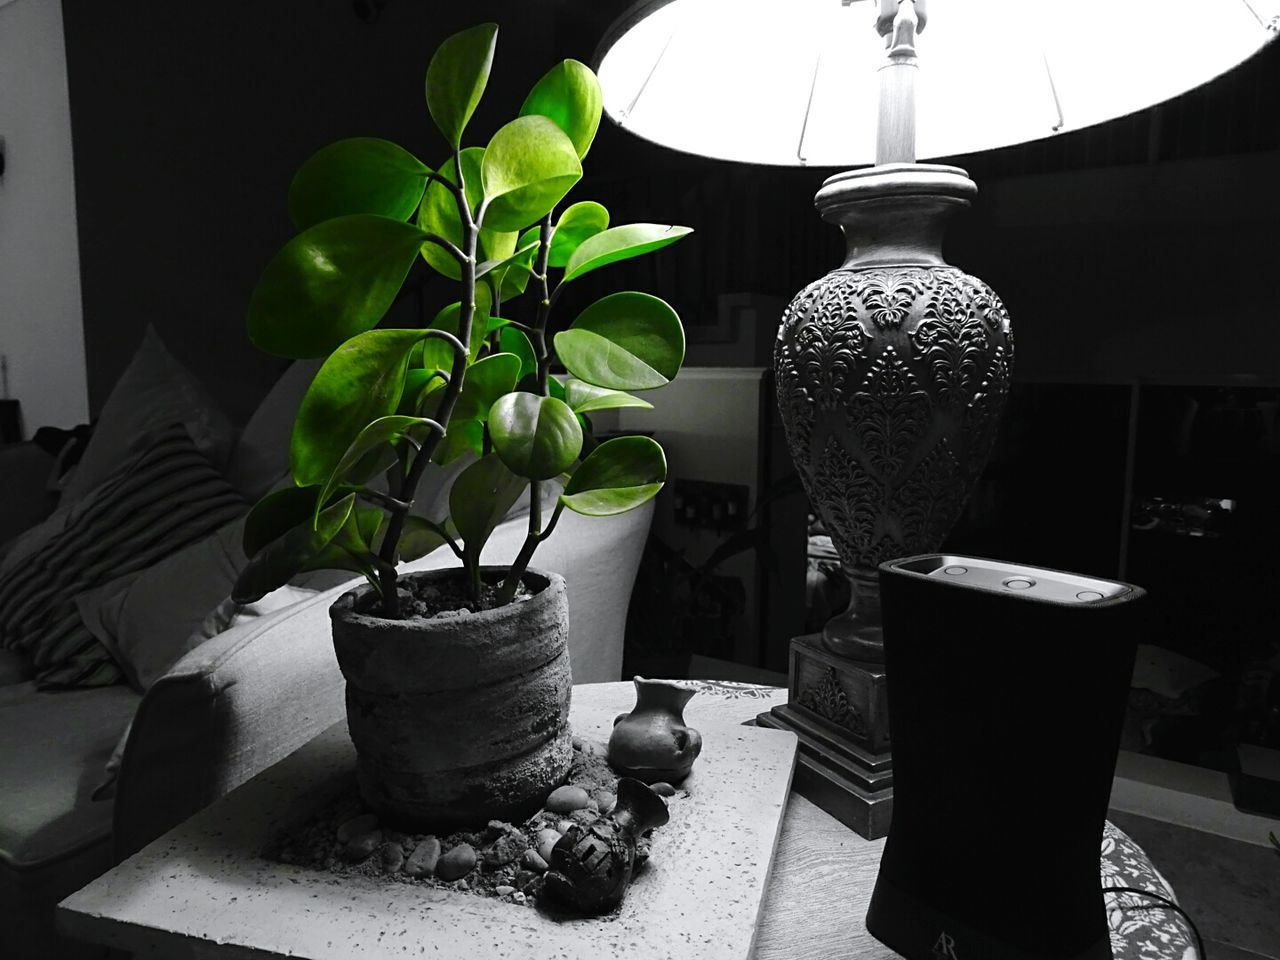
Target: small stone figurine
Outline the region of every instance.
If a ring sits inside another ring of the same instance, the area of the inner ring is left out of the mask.
[[[673,681],[645,679],[637,676],[633,680],[637,691],[637,704],[629,714],[621,714],[615,720],[608,746],[608,762],[618,772],[650,784],[661,782],[676,784],[686,778],[702,747],[700,732],[685,725],[682,713],[684,707],[697,691]]]
[[[668,822],[669,816],[666,803],[647,786],[634,778],[624,777],[618,781],[616,802],[611,813],[586,825],[573,824],[553,847],[543,889],[563,905],[587,915],[602,914],[621,901],[632,876],[636,860],[637,843],[645,832]]]

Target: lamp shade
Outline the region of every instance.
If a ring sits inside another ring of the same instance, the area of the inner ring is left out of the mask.
[[[719,159],[778,165],[851,166],[874,161],[878,94],[877,69],[885,60],[885,41],[873,28],[879,4],[858,0],[648,0],[632,7],[606,34],[596,58],[607,114],[625,129],[666,147]],[[960,155],[1077,130],[1167,101],[1233,68],[1275,38],[1280,20],[1280,0],[1162,0],[1158,3],[1081,2],[1077,0],[934,0],[917,46],[921,63],[916,84],[917,152],[921,159]]]

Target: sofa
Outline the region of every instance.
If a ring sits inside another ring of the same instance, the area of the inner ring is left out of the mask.
[[[128,682],[71,690],[41,691],[9,650],[0,670],[9,682],[0,682],[0,913],[2,954],[11,958],[96,956],[90,947],[58,942],[51,923],[56,902],[298,747],[344,716],[344,692],[329,634],[328,607],[351,583],[345,574],[325,574],[253,616],[224,622],[205,639],[192,644],[181,615],[155,622],[143,640],[180,651],[175,663],[157,668],[142,690],[135,676],[126,672]],[[574,683],[619,680],[626,610],[652,514],[652,505],[613,518],[587,518],[566,512],[553,537],[540,547],[533,565],[562,573],[567,579],[571,619],[569,643]],[[281,379],[230,448],[221,468],[250,502],[265,491],[266,479],[283,475],[288,426],[311,372],[297,363]],[[495,532],[484,553],[485,562],[510,562],[526,534],[527,501],[516,506]],[[21,447],[0,447],[0,477],[30,490],[32,471],[48,470],[48,461]],[[182,567],[183,561],[170,556],[126,582],[124,590]],[[446,549],[406,565],[405,570],[434,569],[456,562]],[[426,512],[444,493],[447,477],[439,476],[419,493]],[[113,392],[90,446],[109,432]],[[177,583],[165,601],[191,587],[209,585]],[[23,526],[6,504],[9,527]],[[228,539],[229,524],[209,537]],[[106,769],[114,753],[114,781]],[[172,398],[160,405],[171,414]]]

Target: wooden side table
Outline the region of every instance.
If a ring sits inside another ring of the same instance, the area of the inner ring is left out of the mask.
[[[864,921],[884,841],[866,841],[803,797],[790,795],[767,886],[753,954],[757,960],[825,960],[832,957],[885,960],[898,956],[868,934]],[[193,847],[183,825],[168,834],[59,905],[59,927],[69,936],[137,952],[140,957],[178,955],[222,960],[282,956],[247,946],[232,890],[218,900],[191,897],[191,891],[164,884],[166,864],[176,874],[195,865],[214,873],[231,853],[217,847]],[[728,719],[744,723],[787,698],[783,689],[723,681],[692,681],[700,690],[685,712],[691,726]],[[1171,936],[1154,910],[1117,917],[1127,926],[1113,940],[1117,959],[1183,960],[1183,949],[1191,943],[1184,930]],[[431,946],[397,937],[415,918],[383,914],[355,916],[350,921],[362,927],[361,956],[432,956]],[[622,713],[635,699],[630,682],[575,687],[575,700],[597,700],[599,708]],[[1132,859],[1137,848],[1115,849],[1110,875],[1104,842],[1103,882],[1120,886],[1123,859]],[[299,945],[306,943],[306,907],[279,913],[277,930],[297,926]],[[346,734],[340,723],[282,763],[299,758]],[[314,906],[315,913],[347,909],[338,897]],[[235,797],[235,792],[192,820],[213,814]],[[691,945],[687,956],[700,959],[709,955],[703,945]],[[299,947],[293,956],[347,956],[323,951],[313,953]],[[715,904],[691,904],[691,909],[715,911]],[[285,783],[277,785],[283,802],[290,794]],[[1157,932],[1166,939],[1152,947],[1151,939]],[[527,960],[540,956],[530,943]],[[608,945],[602,943],[600,956],[611,956]],[[269,770],[246,787],[272,775]],[[1171,894],[1166,885],[1156,891]]]

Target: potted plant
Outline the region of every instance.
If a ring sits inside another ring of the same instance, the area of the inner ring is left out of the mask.
[[[306,569],[337,568],[363,574],[368,584],[341,597],[331,608],[335,650],[347,683],[348,714],[363,798],[387,819],[438,826],[530,813],[569,773],[567,601],[562,577],[528,566],[565,509],[596,517],[626,512],[653,498],[666,478],[665,456],[657,442],[639,435],[595,442],[588,417],[594,410],[651,406],[633,394],[669,383],[684,360],[684,334],[675,310],[655,296],[625,291],[598,299],[551,339],[548,322],[564,285],[609,264],[664,247],[690,232],[687,228],[644,223],[610,226],[606,208],[589,200],[556,209],[578,179],[601,117],[601,93],[593,71],[575,60],[561,61],[537,82],[514,119],[496,131],[485,146],[463,146],[464,132],[488,81],[498,27],[483,23],[445,39],[431,59],[426,74],[426,107],[448,146],[447,160],[433,169],[394,143],[374,138],[345,139],[322,149],[303,164],[289,187],[289,210],[300,232],[270,261],[252,295],[246,323],[255,345],[289,358],[325,358],[298,409],[288,452],[294,486],[266,495],[247,516],[243,543],[250,560],[234,588],[237,601],[257,599]],[[459,285],[460,296],[419,329],[377,327],[418,258]],[[482,567],[479,556],[493,529],[527,488],[531,492],[527,537],[508,567]],[[472,458],[451,484],[446,517],[412,513],[415,491],[429,464],[445,465]],[[396,565],[444,547],[457,555],[458,568],[401,576]],[[550,373],[557,358],[568,373],[563,381]]]

